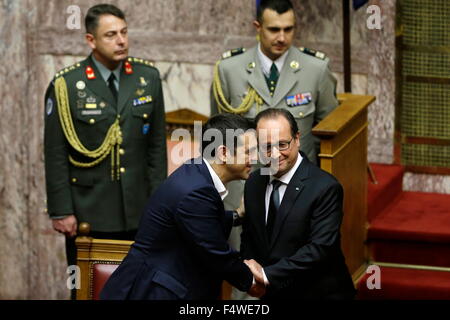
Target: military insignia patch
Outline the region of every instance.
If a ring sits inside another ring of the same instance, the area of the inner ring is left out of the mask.
[[[87,78],[90,80],[96,79],[95,73],[92,67],[88,66],[87,66],[85,71],[86,73]]]
[[[133,106],[139,106],[147,103],[152,102],[152,96],[146,96],[138,98],[137,98],[133,100]]]
[[[125,73],[128,74],[128,75],[133,73],[133,70],[131,64],[127,61],[125,61],[124,65],[125,69]]]
[[[81,113],[83,115],[100,115],[102,114],[102,110],[98,110],[100,109],[96,110],[82,110]]]
[[[144,124],[142,128],[142,133],[145,135],[147,135],[149,131],[150,127],[150,125],[148,124]]]
[[[52,113],[53,109],[53,104],[54,106],[53,100],[50,98],[47,99],[46,108],[46,112],[48,116]]]
[[[286,104],[290,107],[294,107],[307,104],[311,102],[312,101],[312,97],[311,93],[307,92],[309,93],[303,93],[290,96],[287,96],[286,99]]]

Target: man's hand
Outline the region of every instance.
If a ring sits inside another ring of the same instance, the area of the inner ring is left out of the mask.
[[[68,237],[72,237],[76,236],[77,232],[77,221],[75,215],[71,215],[64,218],[58,219],[53,219],[52,221],[53,229],[61,233],[62,233]]]
[[[261,265],[254,260],[252,259],[250,260],[244,260],[244,262],[250,269],[255,279],[255,283],[253,284],[248,292],[248,294],[254,297],[258,297],[259,298],[264,295],[266,291],[262,269]]]
[[[236,211],[241,219],[244,218],[245,214],[244,197],[242,197],[240,205],[236,210]]]
[[[244,260],[244,262],[250,269],[254,276],[256,281],[261,283],[264,284],[264,277],[262,271],[262,266],[257,262],[253,259],[249,260]]]

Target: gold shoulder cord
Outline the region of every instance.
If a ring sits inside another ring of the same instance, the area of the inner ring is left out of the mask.
[[[120,165],[119,148],[122,142],[122,135],[118,119],[111,125],[101,146],[94,150],[88,150],[80,141],[75,130],[70,110],[67,87],[64,77],[58,77],[55,82],[55,86],[58,110],[61,126],[66,138],[72,147],[78,152],[84,156],[95,159],[94,161],[85,163],[74,160],[70,155],[69,158],[70,162],[75,166],[83,168],[87,168],[94,167],[106,158],[111,153],[111,176],[113,181],[115,179],[120,180],[120,174],[117,169],[118,169]]]
[[[231,113],[240,114],[248,112],[256,101],[257,107],[257,112],[259,114],[260,108],[263,104],[263,101],[254,88],[250,87],[248,88],[248,92],[242,102],[240,106],[236,108],[229,104],[224,96],[223,91],[221,85],[219,73],[219,67],[220,59],[215,65],[214,72],[213,87],[213,91],[214,97],[218,105],[219,113],[224,112]]]

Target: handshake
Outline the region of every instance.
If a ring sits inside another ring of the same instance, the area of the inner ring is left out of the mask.
[[[257,262],[253,259],[249,260],[244,260],[244,263],[248,266],[254,277],[254,282],[250,288],[251,289],[247,292],[250,296],[259,298],[265,294],[266,290],[263,273],[262,266]]]

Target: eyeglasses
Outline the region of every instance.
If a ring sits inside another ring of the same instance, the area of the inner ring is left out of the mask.
[[[294,138],[293,138],[289,141],[280,141],[276,144],[270,145],[272,144],[263,144],[259,146],[259,150],[262,152],[268,153],[272,151],[272,148],[277,148],[279,152],[280,151],[284,151],[289,149],[290,147],[290,145]]]

